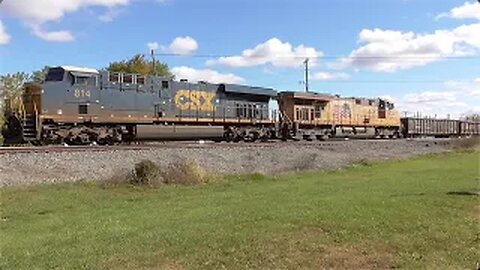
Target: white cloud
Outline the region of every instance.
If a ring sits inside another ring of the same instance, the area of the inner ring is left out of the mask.
[[[150,52],[152,50],[156,50],[160,47],[159,43],[155,42],[150,42],[146,44]]]
[[[384,100],[388,100],[387,101],[395,103],[397,99],[389,95],[382,95],[384,96],[380,96],[379,98]]]
[[[184,36],[186,37],[177,37],[172,41],[170,45],[166,46],[161,45],[157,42],[151,42],[147,43],[147,47],[151,50],[155,50],[160,49],[165,52],[170,53],[177,55],[181,55],[185,56],[194,54],[198,49],[199,47],[198,42],[193,38],[189,36]]]
[[[0,21],[0,45],[8,44],[10,42],[11,38],[9,34],[7,33],[2,21]]]
[[[32,33],[48,41],[70,41],[74,39],[73,35],[68,31],[64,30],[48,32],[49,31],[42,30],[45,23],[52,22],[56,22],[63,18],[68,13],[76,12],[82,8],[93,6],[98,6],[105,7],[110,9],[116,6],[125,5],[129,4],[130,0],[15,0],[13,1],[4,1],[2,4],[1,13],[7,16],[17,18],[19,19],[32,29]]]
[[[172,43],[168,46],[168,52],[179,55],[190,55],[194,54],[197,50],[198,48],[198,44],[196,40],[189,36],[184,36],[186,37],[178,37],[174,39]]]
[[[480,23],[463,25],[451,30],[438,30],[430,34],[419,34],[411,32],[405,32],[377,29],[366,29],[362,30],[359,36],[359,41],[363,46],[355,50],[346,58],[341,59],[338,66],[343,67],[349,67],[362,68],[379,72],[393,72],[412,68],[417,66],[421,66],[450,57],[463,56],[476,54],[480,48]]]
[[[216,71],[209,69],[196,69],[189,67],[183,66],[178,67],[174,67],[171,71],[175,75],[177,79],[187,79],[192,82],[205,81],[213,83],[242,83],[246,80],[238,76],[230,73],[226,74],[220,73]]]
[[[443,13],[437,16],[437,20],[438,19],[446,17],[457,19],[479,19],[480,21],[480,5],[477,1],[474,1],[470,2],[465,2],[462,6],[456,7],[451,10],[447,13]]]
[[[413,93],[405,95],[404,100],[409,103],[420,104],[429,104],[441,102],[455,102],[456,100],[456,93],[451,91],[436,92],[430,91],[424,91],[426,92],[417,93]]]
[[[411,93],[407,94],[400,98],[398,97],[397,106],[401,112],[407,112],[408,115],[420,113],[420,115],[425,116],[449,117],[457,118],[470,109],[469,105],[466,101],[462,99],[460,95],[454,91],[424,91],[426,92]]]
[[[67,42],[74,41],[74,36],[68,31],[63,30],[61,31],[45,31],[43,30],[39,27],[36,26],[32,28],[32,33],[38,37],[39,37],[44,40],[52,42]]]
[[[211,60],[207,61],[207,65],[222,65],[232,67],[249,67],[270,64],[276,67],[294,67],[301,66],[306,58],[310,58],[312,65],[315,65],[319,57],[323,56],[323,53],[311,47],[307,47],[302,44],[294,48],[289,42],[283,42],[277,38],[271,38],[265,42],[257,45],[254,49],[245,49],[240,56],[221,57],[215,60]]]
[[[109,8],[106,12],[101,15],[97,16],[100,21],[108,23],[114,20],[114,18],[118,17],[123,11],[121,9],[115,8]]]
[[[402,112],[408,112],[409,115],[413,114],[420,113],[424,116],[434,116],[443,117],[450,116],[456,118],[460,117],[464,114],[473,110],[477,107],[478,101],[480,97],[480,83],[475,80],[469,81],[448,81],[443,84],[443,89],[434,91],[430,90],[426,91],[411,92],[401,96],[392,98],[397,102],[397,107]]]
[[[471,81],[449,81],[445,82],[445,86],[448,88],[452,89],[470,98],[480,98],[480,78],[478,78]]]
[[[314,74],[313,73],[312,80],[324,81],[335,80],[344,80],[349,78],[350,76],[346,73],[337,73],[323,72],[319,72]]]

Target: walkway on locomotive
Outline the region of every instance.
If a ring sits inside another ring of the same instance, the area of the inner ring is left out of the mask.
[[[229,84],[213,84],[205,82],[191,83],[184,80],[177,81],[167,78],[134,74],[118,73],[71,67],[51,68],[43,85],[42,115],[41,119],[49,119],[59,122],[143,123],[162,122],[191,122],[208,123],[212,122],[227,123],[273,123],[268,106],[270,100],[278,94],[272,89]]]
[[[282,92],[279,96],[279,101],[280,109],[283,113],[288,121],[307,126],[343,126],[400,127],[400,114],[395,108],[393,103],[380,99],[353,98],[347,98],[336,96],[317,93],[293,92]]]

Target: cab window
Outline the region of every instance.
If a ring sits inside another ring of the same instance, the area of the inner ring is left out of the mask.
[[[74,77],[74,84],[76,85],[87,86],[88,84],[88,82],[89,78],[87,77],[81,77],[78,76]]]
[[[62,81],[64,77],[64,70],[60,68],[52,68],[51,70],[50,68],[46,76],[45,81]]]
[[[80,86],[96,86],[97,84],[97,77],[95,76],[74,76],[74,84]]]

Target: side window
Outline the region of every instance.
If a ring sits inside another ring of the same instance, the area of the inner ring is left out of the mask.
[[[322,106],[320,105],[316,105],[315,108],[315,118],[321,118],[321,116]]]
[[[109,73],[109,82],[116,83],[118,83],[120,80],[120,74],[118,73],[113,72]]]
[[[236,116],[238,117],[242,117],[243,113],[243,111],[242,104],[237,103],[235,104],[236,110]]]
[[[137,75],[137,84],[142,85],[144,85],[146,80],[145,77],[146,76]]]
[[[78,86],[97,86],[98,77],[96,76],[72,76],[73,78],[73,84],[77,85]]]
[[[379,101],[378,112],[378,118],[381,119],[385,119],[386,117],[386,106],[385,101],[381,100]]]
[[[89,85],[89,81],[90,77],[85,77],[75,76],[74,79],[74,84],[77,85],[81,86],[85,86]]]
[[[124,74],[123,77],[123,83],[128,84],[133,84],[133,75],[131,74]]]
[[[168,89],[169,87],[169,82],[167,81],[162,81],[162,89]]]

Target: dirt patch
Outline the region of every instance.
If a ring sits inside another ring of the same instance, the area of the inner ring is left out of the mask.
[[[473,218],[474,220],[479,221],[480,221],[480,205],[475,205],[469,212],[469,216]]]
[[[333,245],[328,239],[329,229],[316,226],[308,226],[303,227],[292,235],[288,235],[278,238],[272,239],[269,251],[265,258],[264,264],[258,268],[267,269],[388,269],[394,267],[393,260],[393,252],[391,248],[377,243],[345,244],[337,244]]]
[[[180,264],[168,258],[161,252],[149,253],[148,252],[134,257],[124,256],[129,258],[127,259],[118,257],[112,258],[108,260],[103,264],[101,268],[106,269],[122,269],[133,269],[152,270],[156,269],[160,270],[182,270],[187,269]]]
[[[370,248],[364,248],[353,246],[335,246],[327,249],[320,261],[320,267],[328,269],[388,269],[393,268],[392,255],[383,250],[378,247]]]

